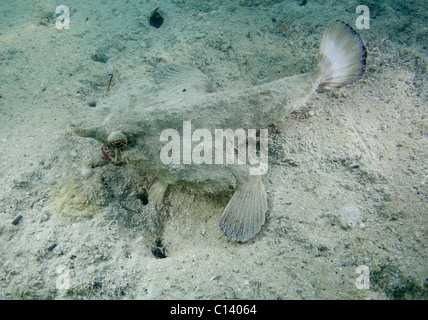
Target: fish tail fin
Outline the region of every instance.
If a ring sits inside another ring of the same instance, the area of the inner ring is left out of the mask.
[[[261,178],[256,181],[248,182],[238,187],[225,209],[221,217],[219,225],[222,232],[230,239],[239,242],[245,242],[254,237],[260,230],[265,221],[265,214],[267,210],[267,206],[266,191]]]
[[[351,83],[360,78],[365,70],[367,51],[358,33],[349,25],[342,21],[338,20],[329,24],[323,35],[320,48],[320,52],[319,65],[322,71],[322,78],[319,87],[329,89],[339,87]]]

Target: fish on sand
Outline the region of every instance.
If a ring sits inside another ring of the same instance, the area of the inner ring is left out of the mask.
[[[218,90],[205,74],[196,69],[185,67],[171,66],[164,69],[156,79],[159,84],[158,93],[150,99],[139,101],[136,106],[123,107],[118,111],[110,113],[106,118],[103,114],[95,115],[85,124],[74,125],[74,131],[78,136],[94,138],[101,143],[104,157],[114,165],[130,165],[141,171],[150,173],[158,178],[149,191],[149,202],[161,202],[168,185],[173,184],[203,188],[209,191],[232,188],[234,192],[223,212],[219,224],[220,229],[229,239],[239,242],[245,242],[257,235],[265,221],[265,215],[268,209],[266,191],[261,175],[249,175],[250,164],[217,164],[212,161],[201,163],[164,163],[160,155],[166,143],[159,138],[164,130],[172,129],[180,130],[186,121],[190,121],[194,130],[205,129],[213,131],[217,129],[263,129],[299,109],[318,88],[333,89],[349,84],[360,78],[365,69],[367,51],[360,37],[349,25],[342,21],[334,21],[325,29],[320,46],[318,64],[312,72],[282,78],[268,83],[239,90]],[[191,147],[201,142],[190,140]]]

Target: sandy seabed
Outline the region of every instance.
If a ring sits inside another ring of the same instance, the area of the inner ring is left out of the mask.
[[[208,1],[186,0],[150,1],[30,1],[0,1],[0,299],[428,299],[427,200],[428,189],[427,88],[427,18],[425,1],[323,1],[265,0]],[[178,186],[169,188],[163,207],[155,209],[144,201],[153,179],[127,167],[116,167],[103,161],[98,142],[75,136],[69,123],[89,117],[96,108],[144,104],[143,93],[155,87],[154,75],[161,67],[172,63],[197,67],[211,78],[219,88],[240,89],[311,70],[315,65],[321,34],[330,21],[341,19],[354,26],[359,15],[354,11],[360,3],[370,7],[370,29],[358,30],[368,50],[367,69],[362,79],[339,90],[314,94],[303,111],[278,122],[270,128],[269,170],[264,179],[268,194],[269,215],[259,235],[245,244],[234,243],[223,236],[218,227],[219,217],[231,196],[230,192],[211,194]],[[57,30],[55,7],[66,4],[70,10],[70,30]],[[149,25],[149,16],[156,7],[165,20],[159,29]],[[369,289],[359,286],[358,266],[366,266],[369,274]],[[111,88],[107,90],[112,72]]]

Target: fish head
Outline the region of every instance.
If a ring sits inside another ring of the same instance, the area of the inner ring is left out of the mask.
[[[110,121],[109,119],[105,119],[101,125],[93,125],[82,123],[73,124],[72,127],[75,134],[81,137],[91,138],[100,143],[102,154],[106,160],[116,166],[129,163],[131,158],[142,160],[149,157],[147,155],[149,143],[147,140],[146,127],[142,122],[137,120],[120,122],[116,121]]]

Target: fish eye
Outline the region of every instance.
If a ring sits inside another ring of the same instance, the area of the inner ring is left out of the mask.
[[[128,140],[126,135],[121,131],[115,131],[111,133],[110,134],[107,139],[107,142],[110,147],[118,148],[122,148],[126,146],[128,144]]]

